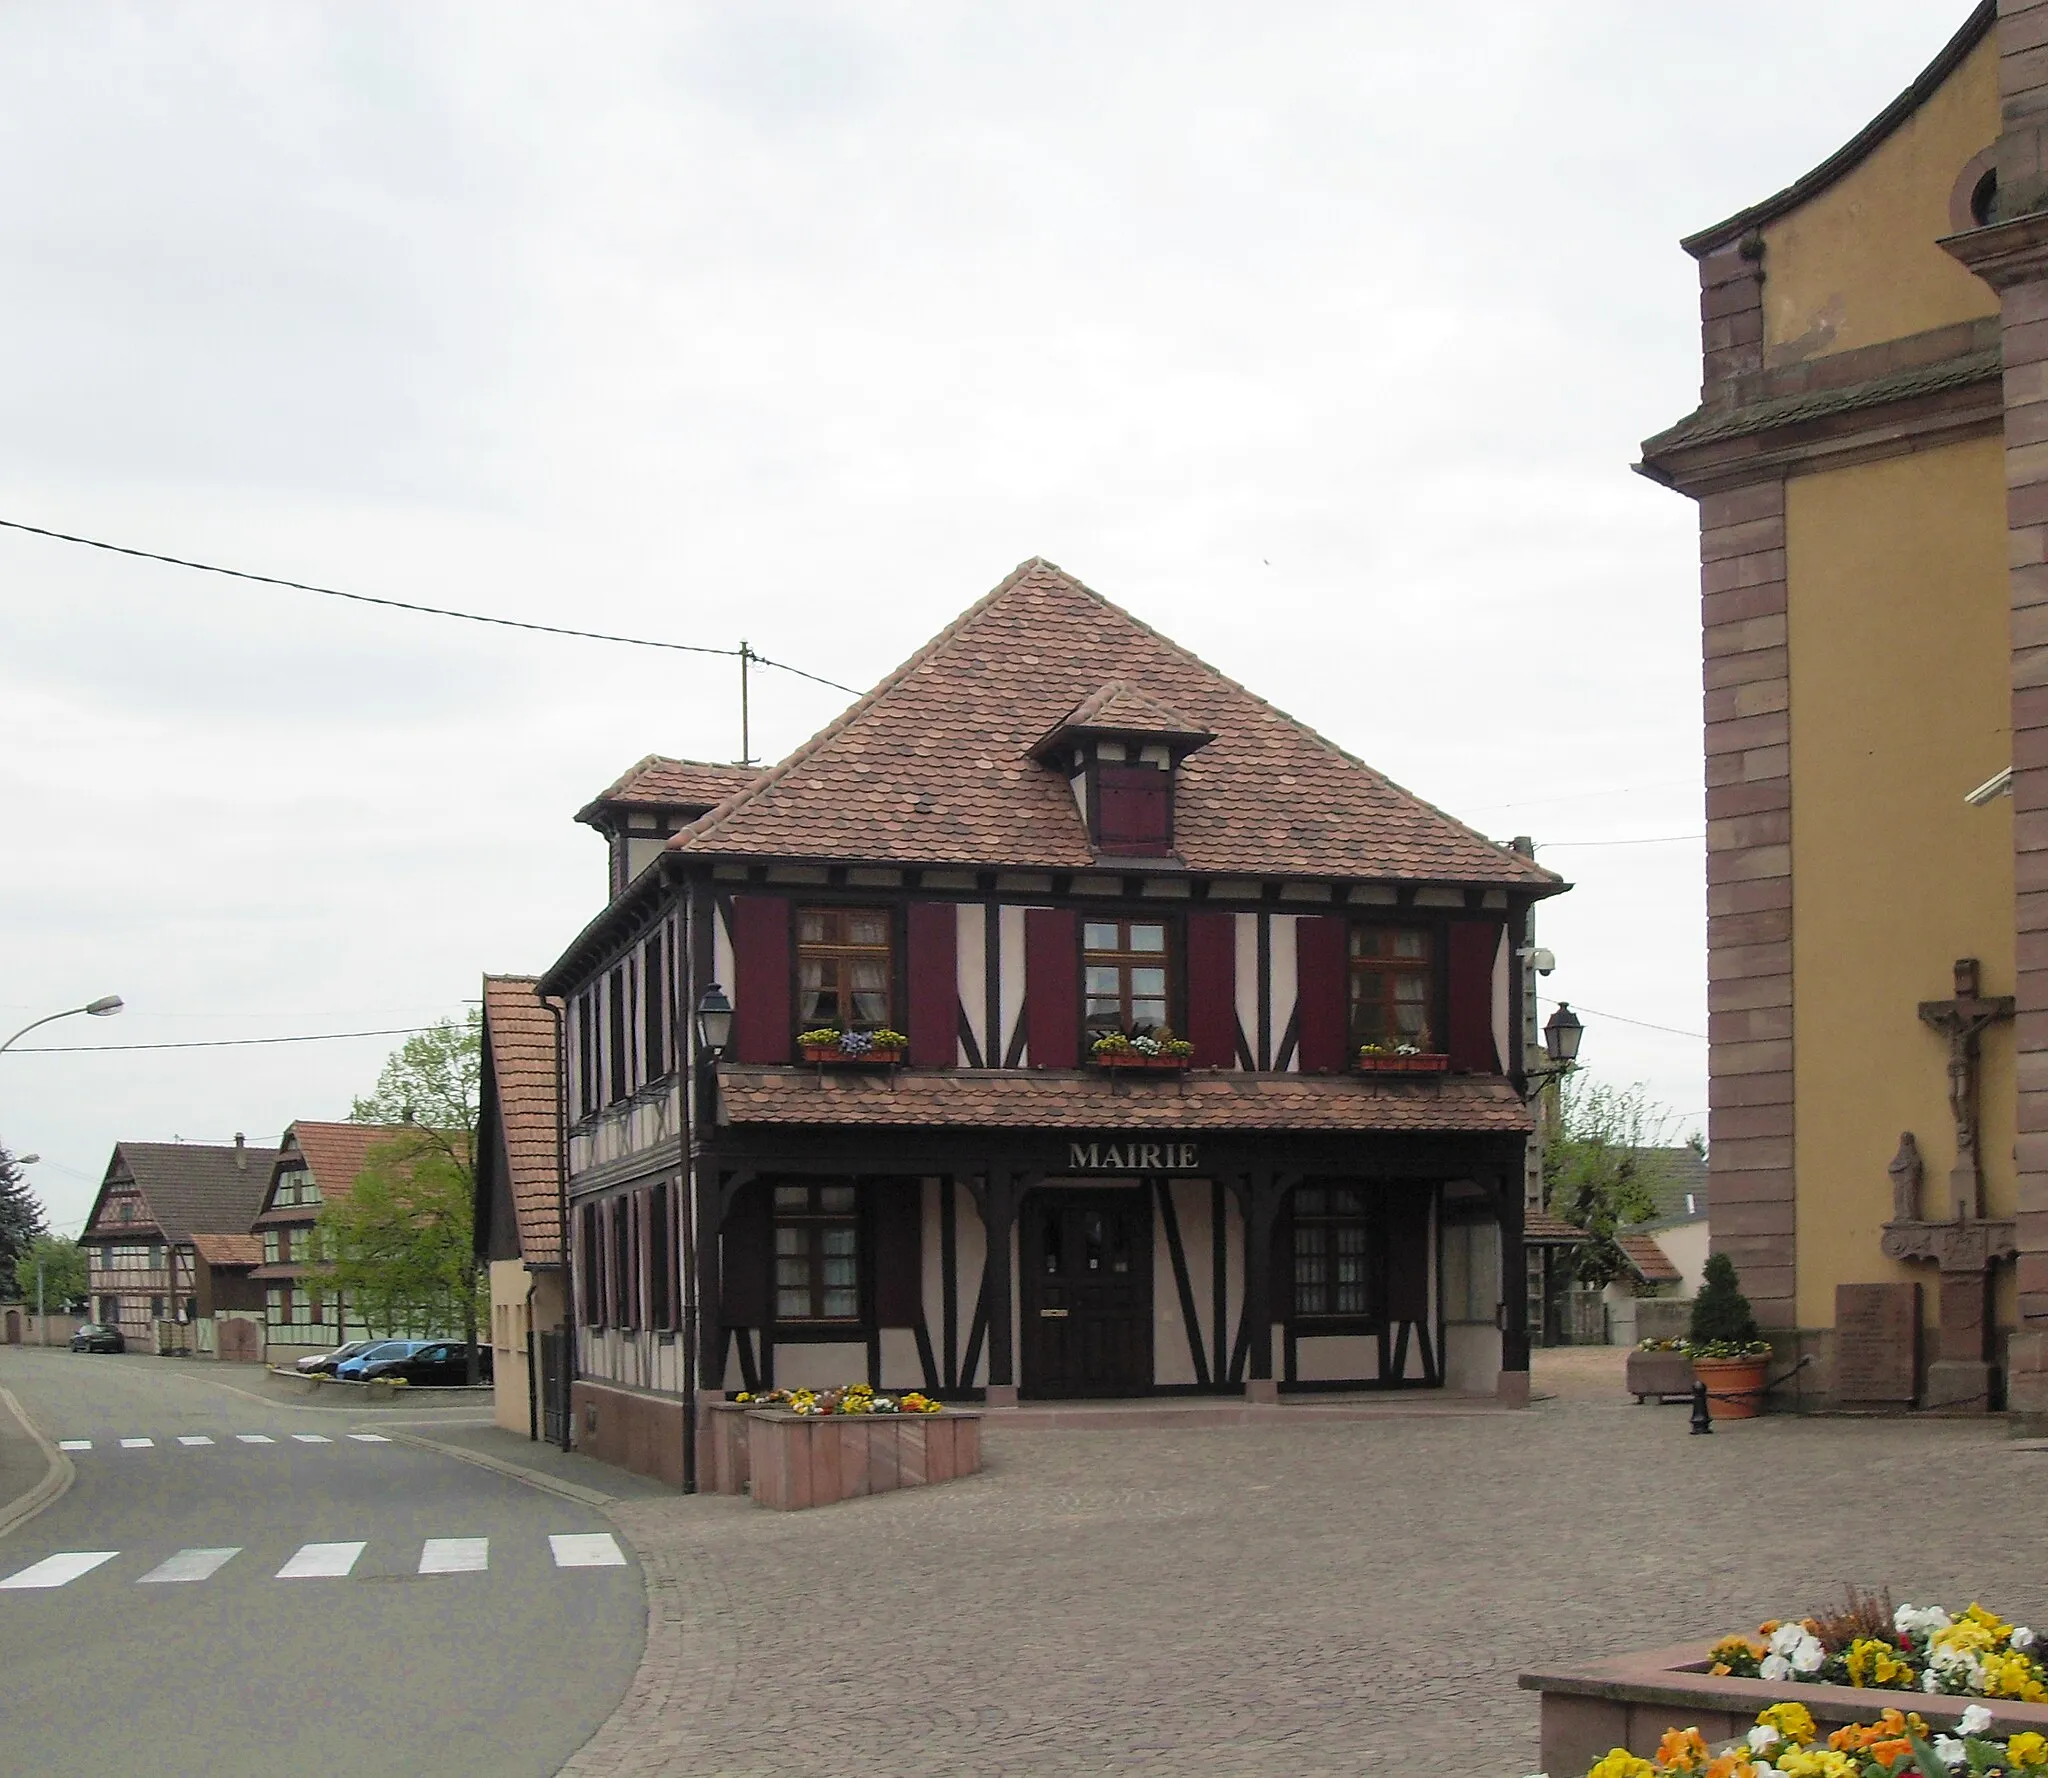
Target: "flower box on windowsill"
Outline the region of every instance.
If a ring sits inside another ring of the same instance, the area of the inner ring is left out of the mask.
[[[1428,1053],[1404,1054],[1388,1053],[1384,1054],[1360,1054],[1354,1058],[1354,1071],[1370,1075],[1442,1075],[1448,1070],[1449,1055]]]
[[[1093,1052],[1089,1059],[1092,1066],[1108,1070],[1171,1072],[1186,1072],[1192,1065],[1192,1055],[1151,1055],[1134,1050]]]
[[[902,1048],[876,1048],[861,1052],[848,1052],[835,1045],[803,1045],[801,1053],[805,1065],[844,1067],[896,1066],[904,1062],[905,1052]]]

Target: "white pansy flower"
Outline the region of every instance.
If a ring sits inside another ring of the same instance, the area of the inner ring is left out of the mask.
[[[1808,1635],[1790,1656],[1791,1664],[1795,1672],[1804,1675],[1818,1672],[1825,1663],[1825,1653],[1818,1640]]]
[[[1903,1634],[1909,1633],[1914,1626],[1914,1620],[1918,1611],[1911,1603],[1902,1603],[1894,1610],[1894,1627],[1897,1632]]]
[[[1753,1753],[1767,1754],[1782,1738],[1779,1730],[1767,1724],[1757,1724],[1749,1729],[1746,1742]]]
[[[1768,1645],[1770,1652],[1789,1657],[1809,1635],[1799,1623],[1786,1623],[1780,1625],[1770,1636]]]
[[[2032,1648],[2036,1640],[2035,1634],[2028,1626],[2018,1626],[2011,1632],[2010,1643],[2012,1648],[2023,1651]]]
[[[1967,1737],[1981,1737],[1989,1730],[1994,1719],[1992,1711],[1982,1705],[1973,1704],[1964,1710],[1959,1723],[1960,1734]]]
[[[1761,1661],[1759,1669],[1760,1678],[1775,1683],[1784,1682],[1792,1677],[1791,1663],[1783,1655],[1769,1654]]]
[[[1947,1766],[1956,1767],[1966,1763],[1967,1751],[1963,1742],[1955,1737],[1943,1735],[1935,1738],[1933,1745],[1936,1754]]]
[[[1939,1674],[1933,1667],[1929,1667],[1923,1674],[1921,1684],[1923,1692],[1931,1694],[1938,1693],[1940,1689],[1940,1681]]]

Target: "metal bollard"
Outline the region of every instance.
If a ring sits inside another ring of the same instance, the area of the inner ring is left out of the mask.
[[[1713,1430],[1709,1411],[1707,1385],[1702,1381],[1695,1381],[1692,1388],[1692,1405],[1690,1430],[1692,1435],[1702,1435],[1711,1434]]]

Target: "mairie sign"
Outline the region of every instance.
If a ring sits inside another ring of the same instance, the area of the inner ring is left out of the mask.
[[[1145,1141],[1131,1138],[1122,1140],[1070,1142],[1068,1168],[1075,1172],[1142,1173],[1190,1170],[1197,1168],[1197,1145],[1192,1142],[1169,1142]]]

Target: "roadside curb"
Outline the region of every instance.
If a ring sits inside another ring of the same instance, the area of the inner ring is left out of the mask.
[[[540,1490],[573,1500],[602,1512],[620,1504],[621,1498],[499,1458],[394,1428],[385,1428],[385,1436],[395,1442],[443,1455],[495,1472]]]
[[[56,1447],[31,1420],[11,1391],[0,1386],[0,1401],[20,1424],[43,1453],[48,1467],[42,1480],[9,1502],[0,1505],[0,1537],[6,1536],[63,1496],[75,1481],[76,1469],[70,1458]]]

